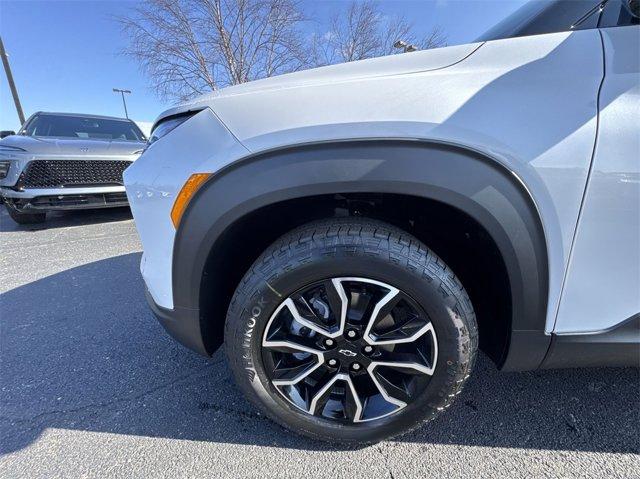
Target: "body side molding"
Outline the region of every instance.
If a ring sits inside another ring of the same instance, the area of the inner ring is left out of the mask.
[[[552,342],[548,354],[541,367],[546,368],[583,367],[640,367],[640,312],[606,330],[589,334],[563,334],[553,335]]]

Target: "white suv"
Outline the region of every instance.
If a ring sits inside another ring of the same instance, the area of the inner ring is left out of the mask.
[[[0,141],[0,200],[4,203],[11,218],[20,225],[45,222],[47,212],[55,210],[71,210],[127,206],[127,199],[123,183],[123,172],[139,155],[145,146],[145,137],[137,125],[129,119],[84,114],[37,112],[27,119],[17,135],[12,132]]]
[[[275,421],[311,437],[344,442],[372,442],[409,430],[447,407],[464,386],[479,347],[504,371],[599,365],[639,365],[640,336],[640,89],[638,3],[634,0],[531,2],[475,43],[327,67],[234,86],[165,112],[157,119],[147,151],[124,173],[128,196],[144,248],[141,268],[152,307],[169,334],[200,354],[211,355],[223,342],[240,389]]]

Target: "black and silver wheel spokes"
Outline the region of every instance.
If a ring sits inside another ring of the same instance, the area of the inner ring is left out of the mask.
[[[333,278],[306,286],[283,301],[270,318],[263,336],[263,360],[267,375],[273,386],[292,404],[311,415],[346,422],[369,421],[393,414],[408,405],[424,390],[433,374],[437,360],[437,341],[435,331],[427,315],[421,307],[406,294],[387,284],[364,278]]]

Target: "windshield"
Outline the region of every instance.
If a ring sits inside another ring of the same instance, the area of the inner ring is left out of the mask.
[[[63,115],[39,114],[29,121],[21,134],[36,137],[48,137],[131,141],[145,141],[144,135],[134,122],[127,120],[108,119]]]
[[[593,14],[583,19],[585,15],[600,4],[606,3],[602,0],[531,0],[482,35],[477,41],[485,41],[524,36],[568,31],[579,29],[596,28],[599,15]],[[582,19],[580,25],[575,23]]]

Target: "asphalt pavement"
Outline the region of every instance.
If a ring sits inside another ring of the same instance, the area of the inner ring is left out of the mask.
[[[199,357],[172,341],[155,321],[145,303],[139,265],[141,247],[128,209],[54,214],[44,226],[18,226],[10,220],[3,207],[0,216],[0,478],[77,477],[218,477],[303,478],[508,477],[565,477],[640,478],[640,375],[636,369],[586,369],[502,374],[483,356],[465,390],[448,411],[409,435],[365,448],[343,448],[298,437],[264,418],[242,398],[233,383],[222,352],[209,359]]]

